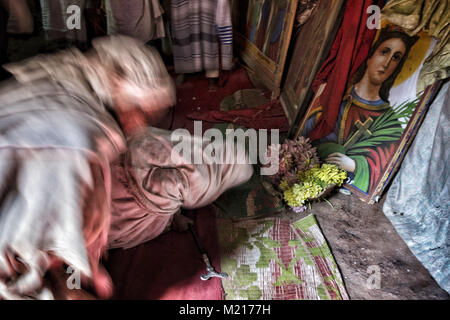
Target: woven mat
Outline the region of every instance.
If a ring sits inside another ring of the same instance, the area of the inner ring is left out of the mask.
[[[229,273],[229,278],[222,280],[226,300],[294,300],[298,299],[313,300],[347,300],[348,298],[341,276],[329,248],[313,215],[309,215],[293,223],[287,219],[273,219],[245,220],[234,222],[229,219],[218,219],[217,225],[221,250],[221,271]]]

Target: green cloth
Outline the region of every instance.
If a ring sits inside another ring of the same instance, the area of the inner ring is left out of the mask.
[[[339,300],[348,298],[342,278],[330,249],[320,230],[316,220],[312,213],[294,222],[287,219],[271,219],[245,220],[237,222],[227,219],[218,219],[217,226],[221,251],[221,271],[225,272],[230,276],[222,281],[226,300]]]
[[[426,31],[432,36],[438,39],[435,48],[424,64],[419,76],[417,93],[421,93],[429,85],[433,84],[436,81],[450,77],[450,0],[390,0],[382,10],[383,16],[390,22],[403,28],[411,36],[415,35],[422,31]]]

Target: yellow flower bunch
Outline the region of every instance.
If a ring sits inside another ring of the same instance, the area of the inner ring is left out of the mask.
[[[319,179],[328,185],[335,184],[339,186],[341,186],[343,182],[346,178],[348,174],[344,171],[338,168],[336,165],[332,164],[323,164],[321,167],[315,174]]]
[[[301,204],[297,202],[297,201],[293,193],[293,188],[287,190],[283,192],[284,199],[289,206],[294,207],[300,206]]]
[[[306,182],[299,184],[295,184],[289,189],[284,192],[284,198],[288,205],[293,207],[302,206],[308,200],[314,198],[322,192],[323,188],[319,184],[312,182]]]
[[[336,165],[330,164],[323,164],[322,166],[318,165],[310,169],[298,173],[299,182],[290,187],[286,179],[282,180],[279,186],[283,193],[284,199],[290,207],[295,207],[302,206],[307,201],[315,198],[327,187],[334,184],[340,186],[346,178],[347,176],[346,172],[340,169]]]

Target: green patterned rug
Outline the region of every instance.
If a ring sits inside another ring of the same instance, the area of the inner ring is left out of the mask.
[[[285,219],[273,219],[245,220],[234,222],[229,219],[218,219],[217,225],[221,250],[221,270],[228,273],[230,277],[222,281],[226,300],[294,300],[298,299],[313,300],[339,300],[348,298],[341,276],[330,250],[313,215],[309,215],[295,222]]]

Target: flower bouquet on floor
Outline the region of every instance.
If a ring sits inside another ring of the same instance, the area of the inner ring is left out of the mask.
[[[340,169],[335,164],[321,164],[317,155],[316,148],[313,148],[308,138],[303,137],[299,137],[293,140],[285,140],[283,144],[270,145],[268,149],[268,157],[274,156],[272,161],[276,161],[279,169],[277,173],[267,177],[270,182],[283,200],[285,204],[298,213],[304,211],[311,202],[325,198],[334,187],[341,186],[347,176],[346,172]]]

